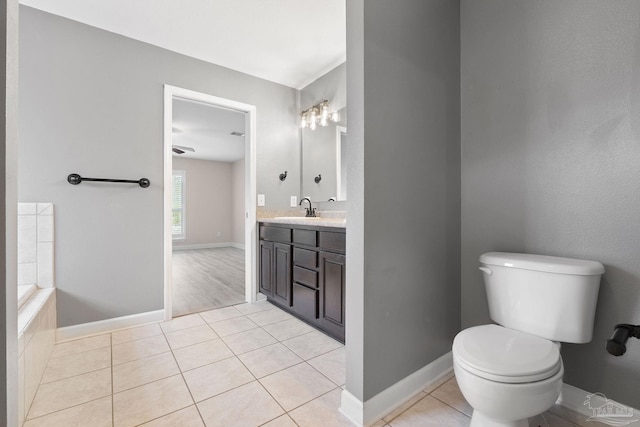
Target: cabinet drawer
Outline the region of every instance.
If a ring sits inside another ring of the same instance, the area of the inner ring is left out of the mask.
[[[280,242],[289,243],[291,242],[291,238],[292,230],[288,228],[273,227],[267,226],[260,226],[260,239],[264,240]]]
[[[318,246],[324,250],[330,250],[342,252],[345,252],[346,233],[337,232],[321,231],[319,234],[319,244]]]
[[[295,265],[301,266],[309,268],[318,268],[318,253],[314,251],[298,248],[294,248],[293,258]]]
[[[317,272],[296,266],[295,266],[293,270],[293,278],[294,282],[297,282],[308,286],[314,288],[318,288],[318,274]]]
[[[313,230],[293,229],[293,242],[299,244],[316,247],[317,243],[317,231]]]
[[[304,286],[294,283],[293,286],[293,310],[308,319],[318,319],[318,290],[310,289]]]

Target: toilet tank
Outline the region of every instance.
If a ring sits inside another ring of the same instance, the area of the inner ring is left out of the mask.
[[[495,252],[482,254],[479,259],[485,284],[491,319],[500,325],[525,332],[554,341],[574,343],[585,343],[591,341],[597,300],[601,276],[605,271],[603,265],[599,262],[530,254]]]

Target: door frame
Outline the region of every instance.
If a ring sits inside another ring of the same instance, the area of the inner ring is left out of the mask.
[[[339,126],[339,124],[336,128],[336,180],[337,184],[336,197],[337,201],[341,201],[345,200],[345,196],[342,192],[342,187],[341,182],[343,178],[342,175],[342,165],[344,161],[341,154],[342,152],[342,134],[347,135],[347,128],[344,126]]]
[[[172,252],[173,246],[171,226],[172,209],[171,198],[172,164],[172,142],[173,98],[180,98],[204,103],[245,113],[245,207],[245,302],[255,302],[257,297],[256,278],[256,167],[256,106],[187,89],[165,84],[164,89],[164,135],[163,139],[164,175],[164,320],[172,320]]]

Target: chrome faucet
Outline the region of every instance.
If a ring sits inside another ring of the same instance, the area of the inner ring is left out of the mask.
[[[309,205],[309,207],[304,209],[306,209],[306,217],[316,217],[316,209],[314,208],[312,208],[311,200],[308,198],[306,197],[300,200],[299,206],[303,205],[302,204],[305,200],[308,201]]]

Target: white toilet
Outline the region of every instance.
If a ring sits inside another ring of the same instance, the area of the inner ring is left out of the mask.
[[[560,342],[585,343],[591,341],[595,311],[601,275],[605,272],[603,265],[598,262],[528,254],[492,252],[483,254],[479,259],[485,283],[491,319],[497,323],[468,328],[458,333],[454,340],[452,350],[455,375],[462,394],[474,409],[470,427],[528,427],[528,419],[544,412],[552,406],[560,395],[564,370],[560,352]]]

